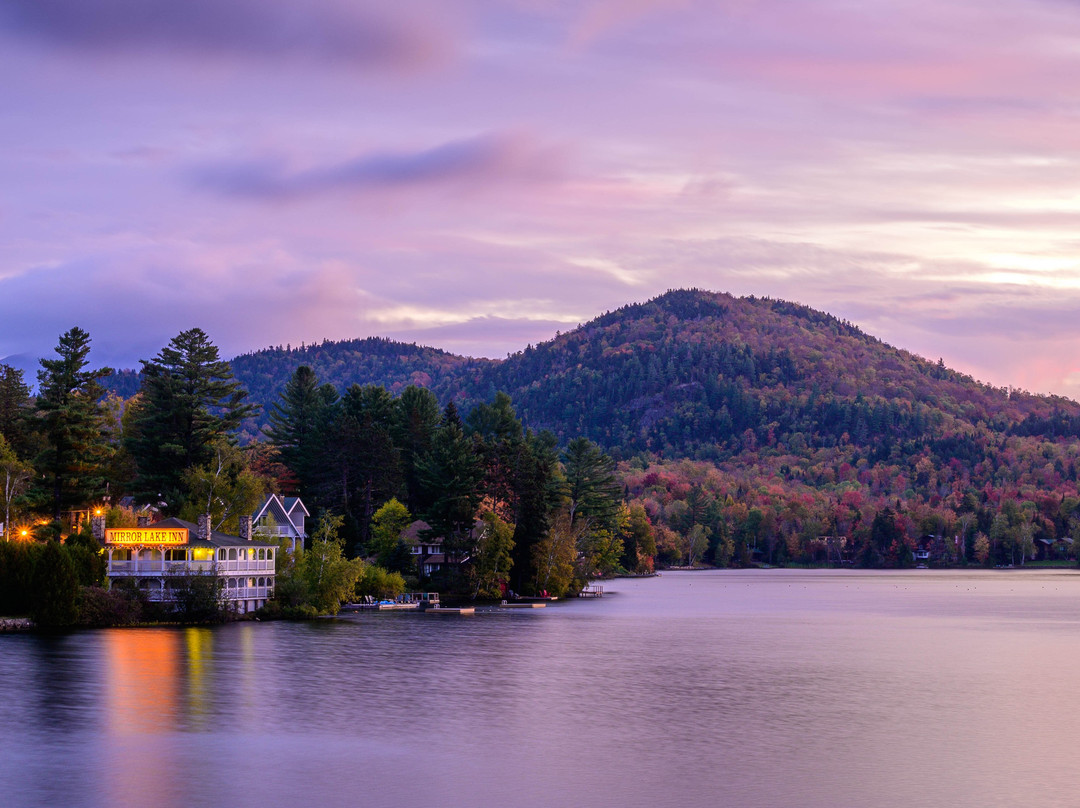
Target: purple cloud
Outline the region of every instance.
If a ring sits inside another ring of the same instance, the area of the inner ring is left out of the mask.
[[[367,67],[411,67],[429,61],[446,47],[446,42],[417,20],[376,11],[378,4],[340,3],[324,0],[149,0],[6,0],[0,11],[0,26],[15,34],[28,35],[64,47],[101,54],[169,52],[207,57],[241,57],[337,63]]]
[[[290,173],[280,161],[205,168],[195,172],[196,184],[230,196],[275,200],[290,199],[333,191],[389,188],[459,182],[489,181],[526,178],[543,179],[554,176],[553,154],[536,151],[523,138],[504,135],[487,135],[449,142],[428,149],[412,152],[376,152],[351,160]]]

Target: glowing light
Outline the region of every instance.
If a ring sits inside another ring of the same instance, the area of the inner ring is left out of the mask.
[[[105,544],[110,545],[186,545],[189,541],[189,531],[185,528],[117,528],[105,530]]]

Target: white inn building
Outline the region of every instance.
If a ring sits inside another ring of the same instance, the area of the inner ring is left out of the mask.
[[[224,603],[242,614],[264,605],[274,592],[276,541],[254,537],[252,516],[240,517],[240,537],[212,531],[210,515],[202,515],[196,524],[173,518],[135,528],[105,529],[103,517],[95,517],[93,523],[94,534],[106,547],[108,583],[121,578],[132,578],[152,601],[169,601],[181,577],[194,575],[212,575],[221,580]]]

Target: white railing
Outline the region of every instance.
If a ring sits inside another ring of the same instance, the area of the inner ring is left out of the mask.
[[[219,560],[216,562],[218,571],[273,571],[276,563],[272,560],[247,560],[243,561],[235,560],[229,560],[223,561]]]
[[[171,562],[166,560],[163,570],[162,563],[159,559],[136,560],[114,560],[109,563],[108,571],[109,575],[176,575],[231,572],[274,572],[276,563],[272,560],[251,560]]]
[[[253,598],[269,598],[273,596],[273,587],[269,586],[257,587],[242,587],[230,588],[226,587],[223,591],[223,596],[228,600],[239,600]]]
[[[235,601],[249,599],[269,599],[273,597],[274,586],[264,586],[262,587],[250,587],[226,588],[222,590],[221,596],[224,601]],[[162,589],[157,586],[143,589],[148,600],[155,602],[170,602],[176,599],[176,592],[168,588]]]

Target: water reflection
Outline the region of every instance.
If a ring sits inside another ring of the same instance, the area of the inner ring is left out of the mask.
[[[186,709],[188,725],[195,731],[208,731],[212,725],[212,705],[213,651],[214,633],[210,628],[200,627],[190,627],[183,630],[186,659],[187,684],[186,691]]]
[[[172,630],[137,629],[133,630],[103,632],[101,636],[105,658],[104,685],[101,693],[107,725],[104,731],[114,736],[153,734],[173,731],[179,714],[180,670],[185,661],[182,633]]]
[[[301,624],[237,624],[213,628],[102,631],[51,637],[0,637],[0,678],[19,698],[0,701],[0,772],[5,806],[225,805],[236,806],[355,803],[367,806],[512,804],[526,808],[589,801],[638,806],[955,806],[1072,805],[1069,753],[1080,722],[1073,691],[1080,676],[1080,577],[1074,573],[853,573],[756,571],[674,575],[613,585],[618,594],[600,601],[461,619],[383,613]]]

